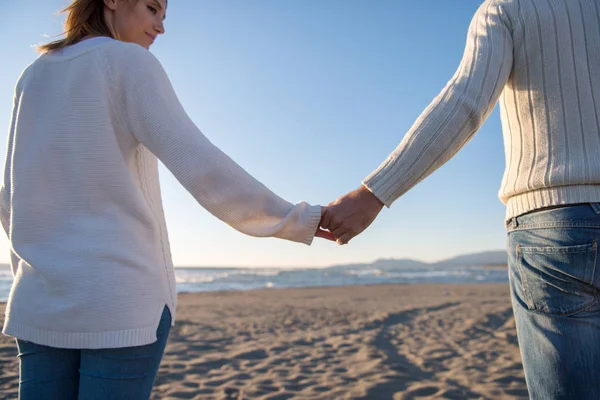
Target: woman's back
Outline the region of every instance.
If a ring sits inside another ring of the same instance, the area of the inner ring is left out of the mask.
[[[129,210],[127,202],[137,200],[114,194],[136,184],[139,178],[122,172],[135,170],[135,153],[138,147],[134,137],[117,118],[120,114],[113,111],[118,107],[116,95],[120,89],[110,81],[103,46],[128,46],[106,38],[96,38],[63,50],[43,55],[25,71],[17,86],[17,105],[13,141],[12,161],[8,168],[19,178],[12,180],[13,243],[51,243],[55,241],[63,243],[67,237],[84,244],[81,235],[90,235],[100,240],[109,229],[114,229],[113,236],[120,229],[105,223],[110,215]],[[21,224],[38,226],[36,230],[22,228]],[[61,227],[65,227],[64,232],[56,232]],[[140,214],[135,219],[144,220]]]
[[[62,323],[68,330],[76,332],[119,331],[128,319],[133,326],[147,327],[148,341],[154,332],[154,323],[167,303],[174,314],[175,296],[174,280],[158,181],[156,158],[137,141],[129,129],[120,95],[125,88],[112,80],[113,68],[128,68],[119,61],[118,54],[127,51],[146,51],[138,46],[105,38],[94,38],[42,56],[26,69],[17,85],[14,124],[10,133],[11,158],[5,172],[11,182],[8,202],[11,206],[10,239],[17,261],[13,266],[17,279],[11,299],[29,298],[27,303],[16,304],[28,318],[38,320],[38,328],[55,329]],[[63,336],[57,346],[90,347],[84,336]],[[105,315],[108,309],[114,318],[90,320],[87,315]],[[19,331],[19,317],[14,317],[6,326]],[[96,337],[93,347],[108,346]]]

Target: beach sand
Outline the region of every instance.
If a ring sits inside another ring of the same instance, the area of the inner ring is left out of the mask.
[[[171,334],[151,399],[394,399],[526,399],[527,395],[510,303],[508,284],[445,285],[435,284],[413,285],[381,285],[207,293],[179,294],[178,322]],[[18,366],[13,338],[0,337],[0,398],[17,399]]]

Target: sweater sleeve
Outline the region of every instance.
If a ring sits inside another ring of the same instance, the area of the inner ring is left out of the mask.
[[[121,87],[126,116],[131,131],[142,144],[155,154],[202,206],[215,216],[239,231],[252,236],[281,238],[310,245],[320,222],[321,207],[302,202],[294,205],[281,198],[252,176],[206,138],[191,120],[180,103],[160,62],[149,52],[133,44],[125,57],[126,61],[119,66],[121,79],[117,84]]]
[[[3,228],[7,236],[10,236],[10,229],[11,191],[11,187],[12,183],[11,179],[12,173],[12,155],[14,136],[16,123],[18,98],[18,90],[16,90],[14,98],[8,135],[2,183],[0,187],[0,219]]]
[[[472,137],[491,112],[502,92],[512,70],[513,54],[512,26],[500,6],[489,0],[482,4],[474,16],[469,28],[466,46],[460,66],[454,76],[440,93],[419,117],[397,147],[380,166],[363,181],[364,185],[388,207],[397,199],[453,157]]]

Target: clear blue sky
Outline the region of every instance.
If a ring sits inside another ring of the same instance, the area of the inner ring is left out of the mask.
[[[481,1],[422,0],[407,2],[395,0],[206,0],[198,1],[170,1],[165,32],[151,50],[163,64],[185,108],[204,134],[262,182],[291,202],[303,200],[324,205],[356,187],[394,149],[422,111],[452,77],[462,57],[469,22]],[[496,198],[505,164],[499,115],[497,107],[475,137],[457,156],[382,213],[368,230],[345,247],[319,240],[310,247],[281,240],[249,238],[218,221],[198,205],[165,168],[161,166],[161,183],[174,260],[177,266],[321,266],[353,262],[368,262],[381,258],[411,258],[433,261],[465,253],[505,248],[504,205]],[[38,57],[31,45],[47,42],[47,36],[60,34],[63,17],[55,13],[69,3],[65,0],[5,0],[0,21],[0,36],[4,38],[0,79],[0,126],[4,126],[0,138],[5,144],[14,85],[22,69]],[[0,241],[0,262],[8,262],[8,243],[3,235]]]

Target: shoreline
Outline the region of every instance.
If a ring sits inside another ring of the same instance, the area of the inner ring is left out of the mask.
[[[454,286],[455,285],[508,285],[508,283],[486,282],[475,281],[477,282],[455,283],[451,282],[445,283],[367,283],[355,284],[333,285],[313,286],[291,287],[269,287],[248,289],[230,290],[220,290],[192,291],[183,291],[177,292],[178,296],[193,294],[218,294],[222,293],[227,294],[231,294],[248,292],[267,291],[275,291],[315,289],[322,289],[362,287],[385,286],[405,286],[428,285]],[[0,301],[0,306],[5,306],[7,302],[5,301]],[[499,267],[497,268],[489,268],[492,269],[504,269]]]

